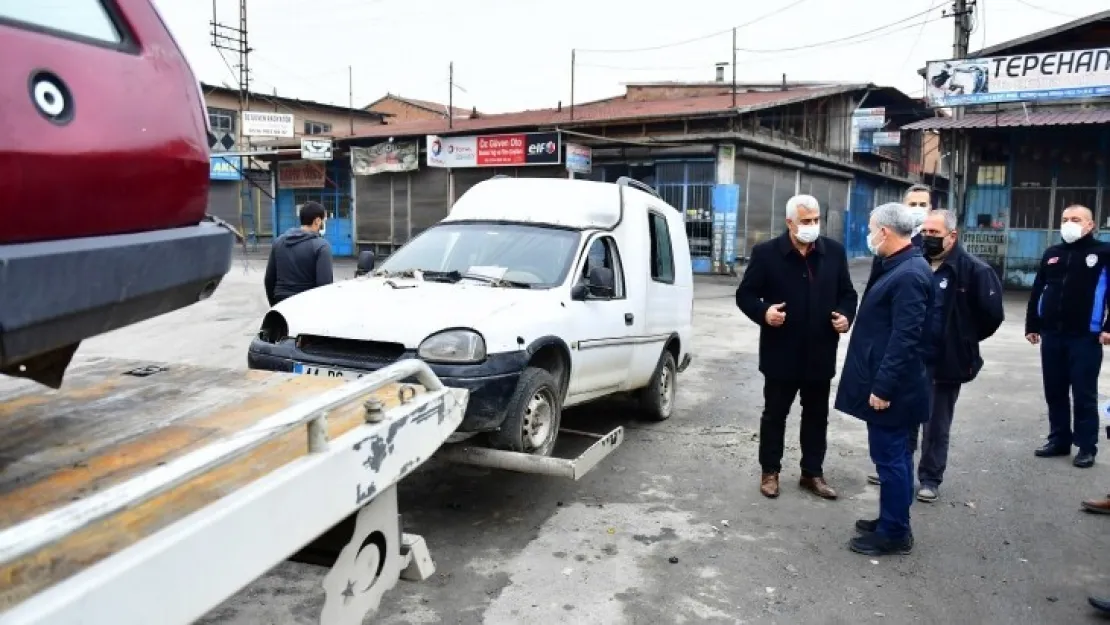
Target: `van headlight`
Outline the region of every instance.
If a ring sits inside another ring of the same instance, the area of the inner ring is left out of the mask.
[[[483,361],[486,357],[486,348],[484,340],[478,333],[468,330],[447,330],[431,336],[424,340],[419,347],[418,356],[422,359],[429,362],[457,364],[474,363]]]

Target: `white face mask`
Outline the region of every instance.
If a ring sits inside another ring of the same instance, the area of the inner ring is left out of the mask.
[[[882,242],[876,243],[873,239],[873,234],[868,235],[867,244],[869,250],[872,255],[878,255],[878,249]],[[874,234],[878,234],[882,231],[877,231]]]
[[[1065,222],[1060,229],[1061,236],[1066,243],[1072,243],[1083,237],[1083,229],[1081,225],[1074,222]]]
[[[326,232],[326,220],[322,220],[321,227],[319,231],[319,235],[324,235]]]
[[[815,224],[810,225],[799,225],[797,229],[796,238],[800,241],[807,244],[813,243],[819,236],[819,225]]]

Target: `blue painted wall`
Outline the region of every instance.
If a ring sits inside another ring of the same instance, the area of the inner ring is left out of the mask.
[[[858,176],[853,180],[850,195],[849,206],[844,219],[844,242],[848,258],[867,257],[870,253],[867,246],[868,227],[870,212],[875,206],[874,202],[876,185],[871,179]]]
[[[279,236],[290,228],[300,227],[297,211],[298,198],[301,202],[310,200],[319,202],[329,210],[329,215],[324,236],[331,246],[333,257],[348,257],[356,254],[353,236],[353,202],[349,203],[351,210],[345,217],[335,217],[334,210],[343,198],[348,198],[350,194],[350,171],[349,162],[345,160],[328,162],[326,186],[321,189],[289,189],[277,188],[274,219],[274,236]]]

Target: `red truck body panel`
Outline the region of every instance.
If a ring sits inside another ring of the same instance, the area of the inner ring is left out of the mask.
[[[105,3],[123,37],[119,46],[0,19],[0,157],[0,243],[17,243],[138,232],[197,224],[203,219],[207,204],[209,168],[206,113],[199,87],[188,63],[149,0],[114,0]],[[33,84],[42,71],[54,75],[68,90],[72,116],[64,123],[49,119],[36,107]]]

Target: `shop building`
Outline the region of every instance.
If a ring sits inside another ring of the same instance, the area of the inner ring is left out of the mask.
[[[497,175],[524,177],[574,177],[605,181],[628,175],[650,184],[686,218],[697,272],[728,272],[746,257],[752,245],[777,235],[784,229],[785,201],[797,192],[816,195],[825,207],[827,234],[846,243],[852,255],[866,255],[867,213],[879,202],[900,198],[907,185],[920,181],[927,157],[922,151],[921,132],[903,139],[897,128],[932,115],[922,103],[894,89],[865,84],[792,83],[739,85],[734,97],[731,86],[718,82],[701,84],[661,83],[628,85],[625,95],[600,101],[535,111],[410,122],[375,128],[357,137],[336,140],[335,160],[323,166],[286,157],[279,165],[275,224],[291,218],[300,202],[322,196],[352,207],[348,217],[350,242],[343,250],[374,249],[387,254],[445,216],[453,202],[476,183]],[[315,177],[300,174],[305,167],[316,167]]]
[[[430,101],[405,97],[388,93],[366,106],[364,110],[385,114],[387,123],[396,124],[418,121],[440,119],[446,119],[449,114],[456,119],[465,119],[479,114],[477,109],[466,109]]]
[[[208,212],[238,226],[256,241],[271,237],[275,226],[271,209],[273,181],[266,161],[238,155],[272,146],[277,137],[261,135],[251,136],[248,127],[244,126],[238,90],[202,83],[209,118],[210,180]],[[270,124],[275,128],[282,125],[282,138],[291,139],[307,136],[351,136],[382,125],[387,117],[386,113],[354,109],[294,98],[251,92],[248,96],[247,112],[281,115],[282,124]]]
[[[1059,241],[1058,230],[1063,210],[1074,203],[1089,206],[1102,230],[1101,237],[1110,241],[1110,83],[1110,10],[981,50],[964,59],[930,62],[922,72],[927,82],[927,99],[935,109],[964,106],[963,117],[944,115],[908,125],[909,129],[938,134],[945,154],[957,153],[952,196],[962,225],[962,240],[968,249],[993,265],[1008,287],[1030,288],[1044,249]]]

